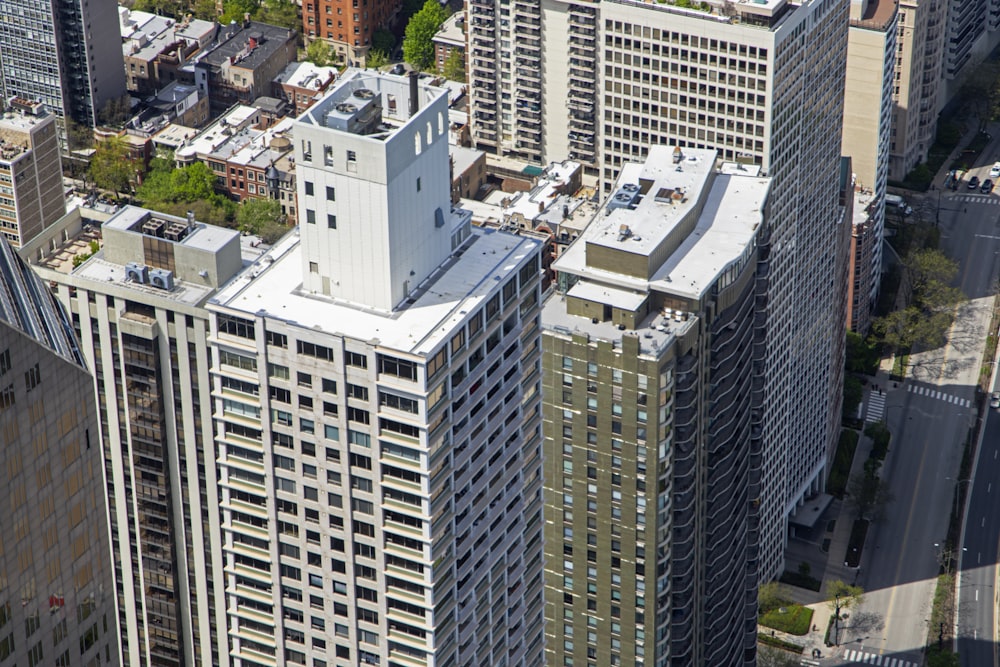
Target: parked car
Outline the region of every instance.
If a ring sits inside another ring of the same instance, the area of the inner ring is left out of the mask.
[[[993,392],[991,398],[990,403],[990,407],[995,408],[1000,408],[1000,392]]]
[[[970,178],[967,186],[969,190],[974,190],[978,188],[980,184],[978,177],[974,176]]]
[[[994,164],[990,170],[989,175],[992,178],[996,178],[1000,177],[1000,161],[994,163]]]
[[[994,182],[990,179],[987,179],[982,183],[981,190],[982,193],[987,194],[991,193],[994,186]]]

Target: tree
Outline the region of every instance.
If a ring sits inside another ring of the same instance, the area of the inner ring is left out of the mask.
[[[289,0],[264,0],[263,4],[256,16],[256,20],[269,24],[301,32],[301,28],[302,22],[299,16],[297,5]]]
[[[444,21],[447,17],[447,10],[436,0],[427,0],[422,9],[411,17],[407,24],[404,35],[403,46],[404,59],[418,70],[425,70],[435,63],[435,46],[432,39]]]
[[[865,463],[863,471],[849,478],[847,486],[848,500],[860,519],[874,521],[880,517],[886,506],[892,499],[891,493],[877,473],[881,462],[874,458],[869,458]]]
[[[386,54],[391,54],[396,45],[396,37],[392,32],[384,28],[379,28],[373,33],[372,40],[372,51],[380,51]]]
[[[863,397],[863,386],[860,380],[851,374],[844,377],[843,394],[842,417],[848,419],[853,418]]]
[[[969,74],[960,91],[963,98],[971,107],[973,112],[978,116],[981,130],[985,129],[989,121],[995,117],[1000,107],[1000,88],[998,88],[998,79],[1000,79],[1000,63],[992,62],[987,60],[975,68]]]
[[[444,76],[450,80],[462,83],[466,83],[466,73],[464,57],[462,51],[456,48],[452,48],[444,64],[443,71]]]
[[[215,21],[219,19],[219,14],[215,0],[196,0],[189,6],[195,18],[202,20]]]
[[[761,615],[779,608],[790,603],[782,593],[779,582],[771,581],[761,585],[758,590],[758,610]]]
[[[131,105],[131,97],[126,93],[120,97],[109,99],[105,104],[98,114],[98,120],[99,124],[117,127],[123,126],[132,116]]]
[[[836,607],[838,603],[841,611],[858,606],[864,602],[864,591],[862,587],[847,584],[840,580],[831,580],[827,586],[827,600],[831,610],[836,611]]]
[[[389,59],[385,52],[373,49],[369,52],[366,63],[368,67],[377,69],[385,66],[389,64]]]
[[[861,374],[876,375],[879,357],[877,350],[874,344],[855,332],[848,330],[846,334],[846,344],[845,367],[848,372]]]
[[[144,206],[173,215],[184,216],[188,210],[194,211],[197,220],[219,226],[229,226],[235,212],[235,206],[233,202],[215,191],[216,177],[204,163],[198,162],[179,168],[175,168],[171,159],[156,158],[151,161],[150,170],[143,182],[136,192],[136,197]]]
[[[117,195],[128,190],[133,175],[131,163],[128,158],[127,146],[120,137],[111,137],[99,142],[91,159],[89,171],[90,177],[98,188],[113,191]]]
[[[779,648],[759,643],[757,651],[757,663],[758,667],[796,667],[800,664],[801,656]]]
[[[233,21],[242,24],[247,13],[253,18],[260,8],[259,0],[225,0],[223,4],[223,12],[218,21],[224,25]]]
[[[326,42],[321,39],[316,39],[307,45],[305,52],[305,60],[318,66],[323,67],[330,65],[332,57],[331,48]]]
[[[947,333],[953,322],[955,308],[966,298],[959,289],[950,284],[957,274],[958,268],[956,263],[937,249],[919,248],[907,254],[903,261],[903,281],[906,306],[874,321],[872,330],[886,344],[898,349],[917,346],[925,348],[940,346],[945,342]]]
[[[67,115],[64,120],[66,129],[67,139],[70,151],[84,149],[93,147],[95,141],[94,136],[93,128],[83,124],[78,123]]]
[[[283,236],[289,229],[278,201],[270,199],[247,199],[237,208],[236,221],[241,232],[258,236],[266,243],[272,244]]]

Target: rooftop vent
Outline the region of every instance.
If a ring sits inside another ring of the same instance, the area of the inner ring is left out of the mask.
[[[620,225],[618,240],[620,241],[624,241],[633,235],[630,228],[627,224]]]
[[[367,100],[371,99],[375,96],[375,92],[370,89],[365,88],[361,88],[354,91],[353,95],[358,98],[363,100]]]
[[[347,114],[351,114],[356,112],[358,108],[354,105],[349,103],[340,103],[335,106],[335,110],[340,113]]]

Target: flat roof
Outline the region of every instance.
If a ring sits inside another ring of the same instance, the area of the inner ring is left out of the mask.
[[[172,242],[178,245],[214,252],[220,250],[240,233],[236,230],[195,222],[193,227],[180,241]],[[142,235],[141,223],[148,219],[156,219],[187,224],[185,219],[134,206],[128,205],[122,208],[103,224],[104,228],[114,229],[131,232]]]
[[[259,313],[300,327],[367,341],[412,354],[429,354],[451,335],[454,327],[465,320],[469,312],[480,305],[496,284],[516,272],[518,266],[528,254],[537,253],[541,242],[488,229],[473,228],[470,240],[460,255],[453,254],[442,266],[445,270],[418,287],[414,294],[419,294],[412,305],[385,313],[320,295],[305,293],[302,289],[302,249],[298,233],[288,235],[248,270],[214,296],[211,302],[227,308],[253,314]]]
[[[330,78],[336,79],[338,72],[337,67],[322,67],[310,62],[291,62],[273,81],[279,84],[315,90],[319,90]]]
[[[763,218],[763,210],[770,184],[770,179],[748,175],[734,175],[734,167],[714,171],[715,151],[684,148],[677,163],[673,147],[652,146],[644,163],[628,163],[623,165],[617,184],[603,206],[577,240],[556,260],[555,269],[637,290],[652,289],[695,299],[699,298],[725,268],[745,252]],[[648,257],[692,215],[697,216],[694,226],[648,281],[589,266],[587,262],[587,245],[624,251],[636,255]],[[636,196],[645,189],[634,205],[609,210],[611,201],[634,185]]]
[[[464,12],[456,12],[447,18],[442,24],[437,32],[433,37],[433,41],[464,48],[465,42],[464,18],[465,16]]]
[[[265,62],[297,34],[294,30],[250,20],[246,26],[235,23],[221,27],[216,44],[205,48],[212,49],[198,60],[198,64],[214,67],[220,67],[232,58],[232,66],[247,69],[255,69]],[[251,38],[255,39],[256,46],[251,49],[249,43]]]

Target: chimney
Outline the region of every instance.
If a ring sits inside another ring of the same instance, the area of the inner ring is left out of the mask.
[[[195,216],[194,211],[190,210],[186,211],[187,221],[187,225],[189,230],[193,230],[195,227]]]
[[[409,74],[409,114],[411,117],[415,115],[419,109],[418,90],[418,73],[412,70]]]
[[[245,28],[249,28],[250,26],[250,13],[244,13],[244,20],[243,24]]]

